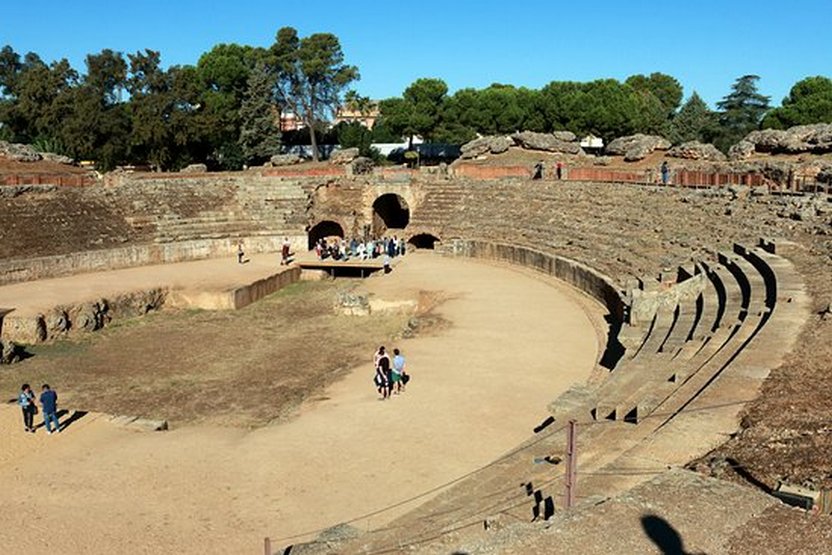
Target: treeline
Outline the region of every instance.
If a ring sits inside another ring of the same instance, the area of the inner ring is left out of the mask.
[[[33,144],[36,148],[94,162],[104,171],[124,163],[150,164],[160,169],[176,169],[197,161],[218,169],[236,169],[265,161],[285,144],[311,143],[314,151],[321,140],[359,147],[363,154],[372,154],[371,142],[394,142],[417,134],[428,141],[462,144],[478,135],[500,134],[523,130],[539,131],[568,130],[580,135],[591,134],[607,139],[639,132],[662,135],[676,142],[695,140],[714,143],[724,151],[750,131],[761,127],[784,128],[801,123],[832,122],[832,80],[814,76],[796,83],[780,108],[770,109],[769,98],[757,91],[757,75],[740,76],[714,111],[694,92],[683,102],[683,88],[674,77],[660,73],[632,76],[622,82],[610,78],[588,82],[553,82],[538,90],[499,84],[482,89],[464,88],[451,95],[442,79],[418,79],[399,96],[379,102],[381,115],[371,132],[356,123],[327,128],[339,105],[369,115],[375,109],[372,101],[346,89],[359,77],[357,68],[345,63],[338,37],[324,32],[300,38],[295,30],[289,27],[278,30],[274,43],[266,48],[224,43],[203,54],[195,64],[162,68],[160,52],[147,49],[125,55],[108,49],[85,57],[86,73],[80,73],[64,59],[47,64],[36,53],[18,54],[10,45],[0,49],[0,140]],[[291,112],[307,126],[305,131],[281,135],[278,122],[281,112]]]
[[[581,136],[592,134],[608,141],[616,137],[638,133],[662,135],[675,143],[695,140],[714,143],[724,151],[751,131],[762,127],[785,128],[800,124],[832,121],[832,80],[825,77],[810,77],[795,84],[781,107],[770,109],[769,98],[758,92],[758,76],[748,75],[738,78],[714,111],[695,92],[683,102],[683,87],[674,77],[659,72],[648,75],[634,75],[622,82],[612,79],[597,80],[589,82],[552,82],[538,90],[497,83],[483,89],[464,88],[449,96],[447,86],[441,79],[425,78],[413,82],[400,97],[383,100],[380,105],[382,120],[389,131],[406,136],[419,135],[427,140],[460,144],[480,135],[508,134],[520,130],[543,132],[569,130]]]
[[[267,48],[222,43],[200,57],[196,65],[173,66],[163,70],[159,51],[147,50],[125,55],[108,49],[86,57],[86,73],[80,74],[64,59],[48,64],[33,52],[21,57],[10,45],[0,50],[0,140],[28,143],[41,150],[65,154],[79,160],[94,160],[97,166],[106,170],[125,163],[149,163],[161,169],[176,169],[193,162],[204,162],[218,169],[240,169],[244,164],[260,163],[280,149],[279,117],[281,108],[292,112],[312,130],[330,118],[346,87],[359,76],[356,67],[345,64],[338,38],[330,34],[315,34],[301,39],[293,28],[279,29],[274,44]]]

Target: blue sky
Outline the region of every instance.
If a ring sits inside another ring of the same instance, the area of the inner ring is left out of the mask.
[[[475,2],[422,0],[409,2],[373,1],[306,1],[118,0],[45,0],[35,3],[4,0],[0,15],[0,45],[9,44],[20,53],[35,51],[48,61],[66,56],[77,69],[84,70],[84,55],[107,48],[129,53],[146,47],[161,51],[164,65],[193,63],[216,43],[231,42],[261,46],[270,45],[278,28],[293,25],[302,35],[330,31],[339,37],[348,62],[358,66],[362,76],[355,89],[375,99],[397,95],[417,77],[444,78],[452,91],[465,87],[482,87],[498,82],[538,88],[553,80],[589,80],[605,77],[623,79],[632,74],[659,71],[675,76],[683,84],[686,97],[695,89],[711,106],[726,94],[736,77],[751,73],[761,75],[760,88],[777,106],[796,80],[812,75],[832,76],[832,0],[795,0],[787,2],[769,0],[619,1],[592,0],[588,2],[479,0]]]

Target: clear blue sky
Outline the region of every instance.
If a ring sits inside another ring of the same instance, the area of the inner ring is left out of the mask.
[[[196,63],[199,55],[222,41],[268,47],[279,27],[294,26],[302,36],[316,32],[332,32],[339,37],[348,62],[358,66],[362,76],[355,89],[375,99],[398,95],[419,76],[444,78],[452,91],[465,87],[484,87],[495,81],[537,88],[553,80],[589,80],[605,77],[623,79],[632,74],[659,71],[675,76],[684,86],[686,98],[694,89],[711,105],[725,95],[736,77],[751,73],[761,75],[760,88],[777,106],[794,82],[809,75],[832,76],[832,0],[711,0],[654,2],[649,0],[568,2],[479,0],[475,2],[422,0],[407,2],[384,1],[190,0],[44,0],[35,3],[4,0],[0,15],[0,45],[9,44],[20,53],[35,51],[48,61],[66,56],[76,69],[84,71],[84,55],[107,48],[127,53],[146,48],[161,50],[164,65]]]

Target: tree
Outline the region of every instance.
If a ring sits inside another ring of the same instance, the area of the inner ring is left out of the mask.
[[[326,121],[340,104],[341,95],[350,84],[359,78],[358,68],[344,63],[344,57],[338,38],[331,33],[317,33],[299,40],[296,29],[289,27],[283,27],[277,32],[276,39],[270,50],[271,60],[277,76],[275,91],[280,104],[291,111],[304,122],[311,131],[310,135],[314,160],[320,160],[315,132],[319,122]]]
[[[412,149],[412,140],[415,135],[421,136],[425,141],[433,140],[440,127],[447,97],[448,88],[444,81],[434,78],[419,78],[406,88],[402,97],[384,100],[380,104],[380,110],[385,123],[392,132],[400,136],[408,138],[409,149]]]
[[[249,75],[247,90],[240,109],[240,117],[241,123],[239,141],[246,163],[255,163],[263,161],[280,151],[280,130],[276,124],[279,114],[273,101],[274,75],[265,64],[259,63]]]
[[[785,129],[797,125],[802,125],[814,123],[832,123],[832,80],[822,76],[815,76],[806,78],[796,83],[791,89],[788,96],[782,100],[782,106],[772,110],[763,118],[762,127],[767,128]]]
[[[672,76],[657,72],[653,72],[649,76],[641,75],[633,75],[624,82],[637,92],[650,93],[660,102],[665,112],[665,116],[669,118],[678,109],[682,99],[683,93],[683,89],[680,83]]]
[[[719,127],[718,134],[714,142],[717,147],[724,151],[737,142],[750,132],[758,128],[764,115],[769,109],[769,102],[770,98],[759,93],[757,87],[759,76],[755,75],[746,75],[737,79],[732,86],[732,91],[717,104],[719,111],[718,117]]]
[[[670,139],[675,143],[694,141],[707,142],[714,133],[715,115],[697,93],[693,92],[690,98],[686,101],[673,120]]]

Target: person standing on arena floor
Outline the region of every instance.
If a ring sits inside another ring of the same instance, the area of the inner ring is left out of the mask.
[[[24,383],[22,386],[18,396],[18,404],[21,408],[24,422],[24,428],[26,432],[35,433],[34,422],[34,416],[37,411],[35,395],[28,384]]]
[[[244,254],[243,243],[239,241],[237,248],[237,256],[238,264],[243,264]]]
[[[281,249],[281,265],[289,265],[289,258],[290,254],[291,244],[288,238],[289,237],[285,237]]]
[[[55,433],[60,432],[60,427],[57,412],[57,393],[47,384],[42,385],[42,392],[40,396],[40,400],[43,412],[44,425],[47,431],[47,434],[53,434],[52,426],[54,423]]]
[[[405,389],[404,377],[405,375],[405,360],[398,348],[393,349],[394,356],[392,364],[392,381],[396,388],[396,394],[398,394]]]
[[[376,369],[376,382],[380,394],[382,395],[382,399],[389,399],[392,390],[391,377],[391,367],[389,355],[385,352],[385,347],[381,346],[374,357],[374,361]]]

